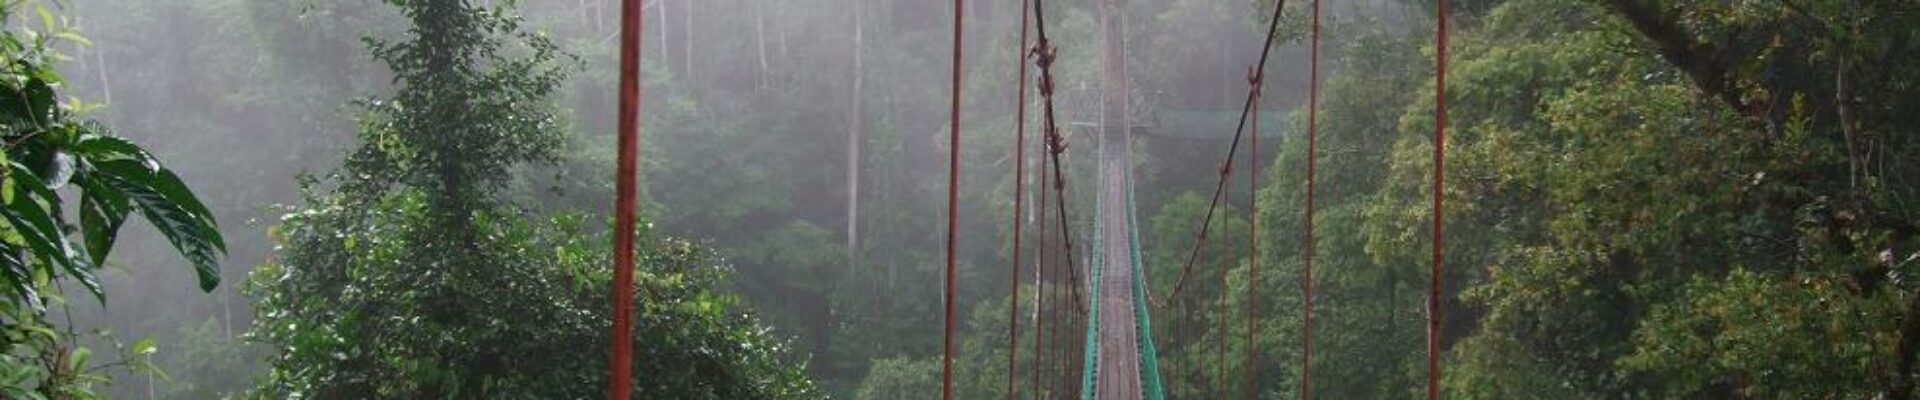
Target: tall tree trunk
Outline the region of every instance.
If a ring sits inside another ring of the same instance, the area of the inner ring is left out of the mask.
[[[861,1],[855,0],[853,4],[853,66],[853,72],[849,128],[846,145],[847,149],[846,172],[847,190],[846,249],[851,265],[857,268],[860,263],[860,238],[858,229],[859,219],[861,148],[864,137],[865,120],[864,109],[864,83],[865,79],[864,58],[864,36],[865,8]]]
[[[1234,88],[1240,82],[1232,62],[1229,49],[1233,49],[1230,38],[1222,37],[1217,48],[1220,56],[1221,82],[1219,102],[1221,109],[1227,109],[1233,106],[1237,92]]]
[[[694,54],[695,43],[694,36],[694,15],[696,4],[698,4],[698,0],[688,0],[683,11],[684,49],[683,60],[685,67],[683,74],[691,85],[694,78],[695,71]]]
[[[669,0],[658,0],[658,9],[656,13],[658,20],[659,31],[658,35],[660,53],[659,57],[663,65],[672,65],[669,48],[670,49],[668,16],[668,6]]]
[[[112,85],[109,78],[108,65],[104,58],[105,48],[102,46],[91,46],[93,55],[95,56],[96,71],[99,79],[102,96],[103,106],[109,106],[108,110],[114,110],[111,107],[114,103],[111,89]],[[103,119],[110,123],[112,122],[111,118],[112,112],[103,114]]]
[[[755,41],[757,49],[759,68],[759,85],[761,89],[767,88],[769,82],[768,72],[769,68],[767,53],[765,26],[765,14],[766,2],[762,1],[754,1],[755,21]]]
[[[791,24],[782,24],[777,27],[778,33],[779,49],[776,57],[784,62],[790,62],[790,28]]]

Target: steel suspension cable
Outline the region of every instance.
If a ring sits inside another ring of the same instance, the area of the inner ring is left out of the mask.
[[[1213,196],[1201,225],[1196,234],[1195,245],[1176,282],[1175,287],[1169,296],[1177,295],[1183,288],[1198,257],[1199,250],[1207,238],[1207,227],[1211,225],[1217,207],[1222,197],[1232,170],[1232,165],[1235,158],[1250,115],[1253,110],[1253,105],[1256,88],[1250,87],[1232,140],[1219,170],[1219,176]],[[1286,0],[1277,0],[1272,14],[1260,57],[1254,68],[1257,74],[1262,74],[1273,49],[1278,33],[1277,29]]]
[[[1085,306],[1080,293],[1081,285],[1078,277],[1078,269],[1074,255],[1076,248],[1073,243],[1066,206],[1066,183],[1060,155],[1065,149],[1064,139],[1057,134],[1053,134],[1058,144],[1052,158],[1055,188],[1056,218],[1059,225],[1063,247],[1064,266],[1066,270],[1070,286],[1068,290],[1074,306],[1073,310],[1078,314],[1086,314]]]
[[[614,263],[611,312],[612,316],[609,389],[608,396],[610,400],[623,400],[631,398],[632,372],[632,320],[634,291],[633,277],[636,228],[637,188],[637,162],[639,154],[638,110],[640,105],[639,66],[642,26],[640,0],[623,0],[621,12],[621,24],[618,129],[617,146]]]
[[[1212,377],[1210,388],[1210,398],[1224,398],[1224,391],[1220,388],[1224,387],[1225,379],[1225,346],[1227,334],[1225,329],[1226,323],[1224,308],[1226,304],[1226,267],[1223,263],[1219,275],[1219,280],[1221,287],[1219,291],[1221,295],[1219,299],[1215,304],[1215,313],[1221,316],[1218,320],[1217,328],[1213,330],[1217,345],[1216,372]],[[1206,378],[1205,367],[1197,368],[1202,377]],[[1204,346],[1200,350],[1204,352]]]
[[[952,80],[950,111],[950,126],[947,210],[947,229],[945,261],[944,321],[942,367],[942,400],[952,400],[952,366],[956,300],[956,265],[955,260],[957,236],[957,198],[961,131],[960,120],[961,95],[964,0],[953,0],[954,8],[952,54]]]
[[[1043,0],[1033,0],[1033,8],[1037,43],[1034,50],[1035,62],[1041,72],[1038,86],[1043,102],[1043,119],[1052,172],[1057,212],[1056,218],[1060,228],[1060,237],[1063,242],[1065,265],[1072,286],[1069,290],[1077,312],[1085,314],[1079,292],[1078,277],[1074,254],[1074,248],[1065,201],[1066,195],[1065,177],[1060,156],[1066,151],[1066,143],[1058,128],[1053,99],[1054,83],[1050,68],[1055,59],[1056,55],[1046,31]]]
[[[1066,149],[1066,143],[1057,124],[1057,116],[1053,99],[1055,84],[1050,68],[1056,57],[1056,50],[1052,45],[1046,29],[1044,0],[1032,0],[1032,7],[1036,41],[1032,53],[1034,61],[1040,72],[1037,88],[1041,96],[1043,127],[1052,177],[1051,186],[1055,208],[1055,221],[1059,227],[1060,256],[1065,262],[1060,268],[1065,270],[1069,287],[1065,288],[1073,304],[1072,310],[1079,315],[1086,315],[1087,311],[1080,295],[1080,285],[1074,253],[1077,249],[1074,245],[1066,204],[1066,180],[1061,157]],[[1058,332],[1062,324],[1057,320],[1049,329],[1049,341],[1056,352],[1065,351],[1058,341]],[[1046,392],[1050,384],[1041,384],[1042,392]],[[1056,315],[1063,310],[1056,305],[1053,311]],[[1038,361],[1036,365],[1047,365]],[[1055,359],[1066,359],[1062,356]]]
[[[1445,147],[1447,116],[1445,103],[1447,63],[1447,0],[1436,0],[1435,73],[1435,122],[1433,140],[1432,234],[1432,248],[1429,295],[1427,301],[1428,316],[1427,337],[1428,400],[1440,399],[1439,385],[1440,367],[1438,361],[1440,351],[1441,305],[1443,250],[1443,204]]]
[[[1313,0],[1311,8],[1310,71],[1308,112],[1307,163],[1307,175],[1305,199],[1304,236],[1304,269],[1302,307],[1302,374],[1299,391],[1301,400],[1312,399],[1312,373],[1314,281],[1314,265],[1316,250],[1314,225],[1316,189],[1317,141],[1317,109],[1319,94],[1320,30],[1321,0]]]
[[[1011,271],[1010,276],[1011,293],[1009,298],[1007,360],[1006,399],[1011,400],[1016,398],[1015,383],[1018,374],[1017,361],[1019,323],[1020,271],[1022,240],[1025,170],[1025,147],[1026,75],[1025,63],[1028,23],[1030,12],[1023,1],[1020,30],[1018,37],[1016,61],[1018,80],[1016,87],[1016,133],[1014,153],[1015,177],[1014,203],[1011,214],[1013,215]]]

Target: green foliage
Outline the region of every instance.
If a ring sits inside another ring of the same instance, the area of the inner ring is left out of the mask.
[[[1876,374],[1872,360],[1886,356],[1883,349],[1892,347],[1898,320],[1866,316],[1899,314],[1904,299],[1890,292],[1870,299],[1852,299],[1842,279],[1808,277],[1797,283],[1740,268],[1717,280],[1697,279],[1685,288],[1688,299],[1656,307],[1634,338],[1635,353],[1619,360],[1622,371],[1660,378],[1655,393],[1672,397],[1710,396],[1732,388],[1754,397],[1793,398],[1819,397],[1832,393],[1873,393],[1874,381],[1856,378]]]
[[[57,267],[97,296],[103,297],[93,271],[105,262],[118,231],[128,215],[137,210],[158,228],[193,265],[203,290],[210,290],[218,283],[217,262],[226,249],[211,214],[176,175],[138,145],[113,136],[105,126],[76,117],[77,109],[87,107],[76,100],[60,104],[54,93],[62,78],[52,67],[58,56],[52,48],[52,39],[78,36],[59,25],[49,25],[46,33],[29,29],[9,30],[0,39],[0,49],[11,63],[2,68],[0,104],[0,134],[7,138],[3,192],[6,205],[3,212],[10,233],[0,251],[16,255],[7,259],[3,274],[13,294],[24,300],[35,296],[35,275],[59,275],[43,268]],[[65,230],[64,200],[55,190],[69,184],[80,187],[80,228],[84,242],[71,242]],[[10,18],[11,9],[5,9],[0,16]],[[44,23],[56,24],[49,15]]]
[[[396,183],[421,189],[438,207],[455,233],[465,221],[461,213],[481,208],[490,200],[489,191],[501,188],[511,167],[524,162],[552,162],[563,138],[550,104],[539,101],[550,95],[566,77],[562,62],[566,56],[544,35],[521,32],[519,19],[509,14],[513,1],[496,8],[480,8],[457,1],[393,1],[413,25],[406,35],[410,40],[394,43],[370,38],[365,40],[375,59],[382,62],[395,74],[396,94],[390,99],[360,101],[365,110],[360,146],[347,161],[347,191],[373,195]]]
[[[939,358],[923,359],[887,358],[874,360],[872,364],[873,372],[868,374],[860,386],[856,398],[861,399],[898,399],[922,397],[941,391],[941,383],[939,379],[941,367]]]
[[[1448,398],[1479,400],[1530,398],[1570,399],[1575,398],[1596,398],[1594,394],[1576,390],[1552,367],[1524,350],[1523,344],[1496,334],[1485,334],[1465,338],[1454,345],[1442,386],[1446,389]]]
[[[313,203],[333,205],[291,213],[277,232],[284,239],[281,261],[257,269],[249,291],[261,297],[254,336],[279,348],[274,372],[256,395],[268,397],[358,397],[473,396],[519,398],[592,397],[604,389],[605,357],[597,350],[605,344],[610,258],[605,235],[587,233],[583,217],[528,221],[533,216],[482,214],[475,218],[485,270],[463,272],[410,259],[418,231],[435,229],[423,194],[407,193],[381,200],[370,213],[337,206],[345,201],[316,198]],[[671,239],[647,246],[638,291],[645,294],[636,322],[636,382],[641,396],[687,398],[806,398],[813,390],[780,343],[750,317],[736,314],[736,301],[713,290],[728,274],[705,249]],[[337,239],[336,232],[364,232]]]
[[[245,361],[262,358],[257,346],[250,346],[241,335],[219,318],[209,317],[197,322],[188,322],[175,329],[154,334],[165,348],[155,348],[151,358],[152,363],[166,374],[150,374],[144,377],[153,381],[150,385],[141,385],[136,381],[115,385],[121,394],[117,397],[124,398],[137,391],[143,397],[150,390],[159,399],[211,399],[231,397],[235,388],[250,387],[264,363],[253,364]]]
[[[254,270],[247,290],[257,299],[253,338],[274,348],[273,369],[251,395],[262,398],[580,398],[597,396],[605,386],[607,331],[611,252],[605,233],[587,228],[586,218],[566,214],[549,218],[507,207],[498,195],[517,166],[553,161],[564,138],[546,100],[564,78],[559,50],[542,35],[522,33],[509,8],[476,8],[461,0],[392,1],[412,23],[407,42],[368,41],[373,53],[396,73],[397,93],[390,99],[366,101],[359,142],[330,191],[308,179],[304,206],[288,209],[276,231],[279,258]],[[716,288],[728,275],[717,258],[691,243],[663,240],[647,245],[636,281],[641,298],[634,336],[637,398],[813,398],[815,389],[781,343]]]
[[[1897,69],[1913,58],[1885,56],[1907,44],[1875,38],[1912,36],[1914,29],[1858,25],[1902,12],[1862,19],[1857,12],[1911,8],[1882,2],[1787,4],[1527,0],[1498,2],[1460,14],[1450,68],[1446,260],[1443,338],[1447,397],[1908,398],[1914,372],[1900,367],[1920,330],[1902,325],[1912,316],[1912,213],[1903,202],[1916,188],[1904,182],[1915,147],[1899,132],[1916,126],[1910,116],[1863,111],[1911,101],[1904,72],[1871,73],[1843,60],[1878,59]],[[1362,33],[1348,43],[1322,109],[1318,232],[1315,382],[1316,395],[1345,398],[1395,397],[1422,391],[1421,309],[1428,265],[1434,92],[1429,68],[1430,44],[1421,34]],[[1297,238],[1302,140],[1284,143],[1261,216],[1262,238]],[[1261,330],[1264,359],[1290,359],[1299,330],[1279,323]],[[1647,26],[1673,22],[1708,58],[1673,57],[1668,46],[1677,40]],[[1281,271],[1267,287],[1284,302],[1299,277]],[[1277,257],[1282,271],[1298,269],[1297,251],[1281,247],[1261,257]],[[1891,83],[1834,98],[1853,79]],[[1280,308],[1274,319],[1298,319],[1298,312]],[[1849,26],[1838,32],[1809,30],[1814,26]]]
[[[136,211],[157,229],[192,266],[201,289],[211,291],[218,283],[217,263],[227,250],[211,213],[173,172],[140,146],[115,136],[104,126],[80,115],[92,106],[75,99],[61,100],[55,96],[64,81],[54,65],[65,57],[55,50],[56,43],[89,44],[71,28],[68,18],[54,15],[48,4],[11,2],[0,4],[0,77],[0,137],[7,147],[0,160],[0,273],[6,292],[0,299],[0,396],[9,398],[40,399],[98,398],[96,386],[109,383],[108,370],[152,371],[147,357],[156,348],[151,340],[141,340],[128,347],[104,332],[79,335],[70,322],[61,327],[48,320],[57,312],[71,319],[65,288],[76,283],[103,304],[108,297],[98,278],[124,223]],[[111,343],[119,359],[103,363],[92,360],[92,350],[81,343],[89,337]],[[38,21],[38,28],[15,13],[30,7]],[[71,223],[70,208],[78,211],[78,226]],[[79,194],[75,207],[64,195]]]

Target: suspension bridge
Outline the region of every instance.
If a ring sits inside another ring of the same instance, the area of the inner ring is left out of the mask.
[[[1131,121],[1117,29],[1110,25],[1118,8],[1113,0],[1100,0],[1104,32],[1110,47],[1106,54],[1109,97],[1103,100],[1099,133],[1095,146],[1098,182],[1087,265],[1076,263],[1061,156],[1067,151],[1054,103],[1055,82],[1051,69],[1056,53],[1047,33],[1044,0],[1024,0],[1018,52],[1020,57],[1014,160],[1025,160],[1028,62],[1039,72],[1033,89],[1041,96],[1041,136],[1045,149],[1040,210],[1051,208],[1053,219],[1041,213],[1036,284],[1046,281],[1050,249],[1064,265],[1055,266],[1055,277],[1065,275],[1072,301],[1070,312],[1042,316],[1047,294],[1038,294],[1033,316],[1034,349],[1030,398],[1073,398],[1112,400],[1164,399],[1168,393],[1161,378],[1151,319],[1157,298],[1176,298],[1189,280],[1226,188],[1250,124],[1258,132],[1258,107],[1265,70],[1276,43],[1286,1],[1274,0],[1258,62],[1249,68],[1247,96],[1232,138],[1219,169],[1215,191],[1177,282],[1168,294],[1156,297],[1145,278],[1133,195]],[[615,273],[609,399],[628,399],[631,394],[632,256],[638,146],[640,0],[624,0],[622,14]],[[961,130],[964,0],[953,0],[953,27],[944,285],[944,312],[941,399],[952,400],[956,278],[955,252]],[[1313,219],[1319,78],[1320,0],[1310,3],[1311,72],[1307,132],[1306,182],[1302,249],[1304,254],[1302,354],[1298,396],[1311,399]],[[1016,189],[1005,390],[1008,400],[1019,398],[1016,382],[1024,369],[1019,364],[1022,210],[1026,180],[1025,162],[1015,162]],[[1258,398],[1254,334],[1259,318],[1253,289],[1259,272],[1258,257],[1251,257],[1245,283],[1244,342],[1239,394],[1248,399]],[[1062,349],[1046,349],[1041,338],[1047,323],[1055,334],[1062,325],[1085,327],[1081,371],[1047,371],[1041,359]],[[1427,296],[1427,398],[1438,400],[1440,289],[1436,279]],[[1440,276],[1442,249],[1441,194],[1444,188],[1443,168],[1433,168],[1432,276]],[[1445,90],[1436,90],[1433,166],[1445,166]],[[1445,88],[1447,43],[1446,17],[1435,17],[1435,87]],[[1258,166],[1258,133],[1248,138],[1248,166]],[[1076,387],[1053,387],[1042,382],[1059,377],[1078,377]],[[1435,0],[1434,15],[1446,16],[1446,1]],[[1215,337],[1224,342],[1231,334],[1223,321]],[[1258,254],[1259,238],[1249,239],[1247,254]],[[1256,167],[1247,171],[1250,187],[1258,188]],[[1056,238],[1045,228],[1050,219],[1057,223]],[[1251,190],[1250,205],[1257,207],[1257,190]],[[1224,366],[1216,382],[1227,382]],[[1226,392],[1216,392],[1214,398],[1229,398]],[[1036,35],[1028,41],[1029,24]],[[1081,301],[1083,291],[1093,298]]]
[[[1144,276],[1138,245],[1132,195],[1131,144],[1123,129],[1105,129],[1098,145],[1098,160],[1101,192],[1096,203],[1095,245],[1091,293],[1097,293],[1089,318],[1087,362],[1090,367],[1083,385],[1093,389],[1082,391],[1103,399],[1131,399],[1156,398],[1162,392],[1151,331]]]

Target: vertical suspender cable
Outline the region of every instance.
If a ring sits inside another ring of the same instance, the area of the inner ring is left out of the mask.
[[[633,285],[636,198],[638,181],[636,174],[639,149],[638,114],[640,95],[638,75],[641,40],[641,5],[639,0],[623,0],[622,5],[619,93],[617,170],[615,218],[614,274],[612,292],[612,324],[609,389],[608,394],[610,400],[623,400],[631,398],[632,339]]]
[[[951,80],[949,162],[947,212],[947,234],[945,248],[945,272],[944,317],[942,368],[942,400],[952,400],[952,366],[956,295],[956,266],[955,261],[957,234],[957,199],[960,146],[960,123],[962,59],[962,38],[964,7],[964,0],[954,0],[954,17],[952,51],[952,76]]]
[[[1063,380],[1065,364],[1068,359],[1066,347],[1061,342],[1059,333],[1069,321],[1064,320],[1061,316],[1064,309],[1061,294],[1062,290],[1072,290],[1071,286],[1053,288],[1053,307],[1050,311],[1050,317],[1053,321],[1048,334],[1049,351],[1053,353],[1049,355],[1048,372],[1044,378],[1048,380],[1043,386],[1050,394],[1064,390],[1061,385],[1069,383]],[[1057,284],[1061,281],[1062,271],[1072,267],[1055,262],[1053,272],[1053,281]],[[1074,249],[1064,247],[1055,253],[1058,258],[1071,253]],[[1057,199],[1064,194],[1061,190],[1055,190],[1054,195]]]
[[[1062,293],[1077,290],[1070,280],[1066,285],[1054,289],[1054,307],[1051,312],[1055,322],[1052,326],[1049,334],[1050,350],[1054,353],[1050,358],[1048,387],[1050,392],[1059,393],[1072,385],[1066,379],[1067,374],[1065,371],[1071,358],[1067,357],[1069,349],[1061,340],[1060,331],[1071,332],[1071,319],[1061,317],[1066,309]],[[1054,263],[1054,282],[1060,282],[1065,273],[1072,270],[1072,266],[1062,263]],[[1070,256],[1076,249],[1062,244],[1062,248],[1056,253],[1056,257],[1064,258]],[[1064,196],[1065,191],[1057,187],[1054,193],[1056,202]],[[1065,231],[1065,223],[1057,220],[1055,225],[1061,227],[1061,231]],[[1060,215],[1060,211],[1056,210],[1056,220]]]
[[[1016,64],[1018,79],[1016,86],[1016,135],[1013,162],[1015,166],[1015,185],[1013,210],[1011,273],[1011,291],[1009,299],[1008,327],[1008,346],[1006,396],[1009,400],[1016,398],[1015,381],[1018,374],[1017,361],[1018,339],[1018,323],[1021,251],[1022,245],[1022,207],[1024,203],[1025,161],[1024,153],[1025,143],[1024,133],[1026,104],[1026,72],[1025,63],[1028,21],[1030,12],[1023,3],[1030,0],[1023,0],[1020,32],[1018,36]]]
[[[1258,245],[1258,183],[1257,178],[1259,174],[1258,142],[1259,102],[1263,94],[1263,71],[1255,70],[1250,76],[1253,92],[1252,101],[1251,131],[1248,156],[1249,205],[1248,268],[1246,279],[1245,319],[1247,324],[1243,354],[1243,384],[1245,398],[1251,400],[1257,397],[1257,375],[1255,336],[1258,326],[1257,311]]]
[[[1231,264],[1221,263],[1219,269],[1219,299],[1217,307],[1217,317],[1218,321],[1216,329],[1217,346],[1216,361],[1216,375],[1214,388],[1215,394],[1212,398],[1225,399],[1229,395],[1228,386],[1226,357],[1227,351],[1227,344],[1231,336],[1229,325],[1231,310],[1228,304],[1230,287],[1227,275]],[[1207,229],[1204,223],[1202,229]]]
[[[1048,328],[1048,319],[1045,313],[1049,288],[1046,284],[1046,275],[1051,247],[1049,243],[1050,235],[1049,227],[1050,217],[1050,208],[1044,206],[1050,193],[1050,185],[1045,184],[1043,176],[1039,199],[1042,205],[1037,208],[1039,226],[1037,232],[1039,236],[1037,264],[1035,278],[1036,292],[1033,375],[1031,384],[1036,398],[1040,398],[1043,389],[1046,349],[1047,342],[1044,335]]]
[[[1304,261],[1302,309],[1302,373],[1299,392],[1301,400],[1312,399],[1312,357],[1313,345],[1314,264],[1316,249],[1314,225],[1316,189],[1317,141],[1317,109],[1319,94],[1320,30],[1321,0],[1313,0],[1311,5],[1310,46],[1310,84],[1308,110],[1307,163],[1307,178],[1305,198],[1304,237],[1303,255]]]
[[[1435,77],[1435,125],[1433,149],[1432,228],[1432,252],[1430,278],[1430,290],[1427,302],[1428,315],[1427,338],[1428,400],[1436,400],[1440,398],[1438,382],[1440,374],[1438,359],[1441,350],[1439,340],[1442,318],[1440,305],[1443,256],[1443,206],[1445,146],[1447,118],[1445,103],[1447,47],[1447,0],[1436,0]]]
[[[1049,308],[1042,310],[1048,323],[1045,336],[1035,338],[1047,345],[1046,352],[1040,359],[1039,371],[1041,393],[1048,393],[1055,389],[1053,361],[1058,352],[1059,345],[1055,339],[1055,333],[1061,323],[1057,316],[1057,311],[1060,307],[1057,295],[1060,289],[1052,285],[1046,285],[1043,293],[1048,299]],[[1047,244],[1051,251],[1050,269],[1043,273],[1042,277],[1051,283],[1057,284],[1057,277],[1060,266],[1056,263],[1060,249],[1054,248],[1054,244]],[[1057,192],[1052,196],[1059,196]],[[1048,200],[1044,197],[1042,201]]]

